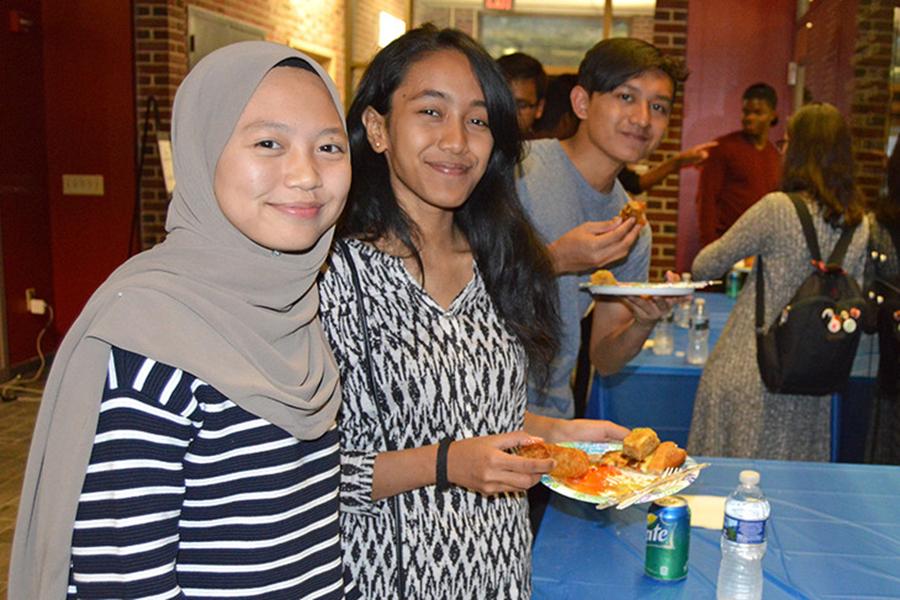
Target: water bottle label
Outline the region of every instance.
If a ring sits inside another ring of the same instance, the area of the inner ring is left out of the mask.
[[[732,517],[726,514],[724,521],[723,533],[728,540],[734,542],[748,544],[760,544],[765,542],[765,530],[766,520],[755,521],[753,520],[743,520]]]
[[[704,320],[700,321],[691,320],[690,327],[696,331],[704,331],[709,329],[709,325],[708,321]]]

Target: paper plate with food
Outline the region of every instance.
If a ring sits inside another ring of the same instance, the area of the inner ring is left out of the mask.
[[[634,503],[647,502],[676,493],[692,483],[703,465],[699,465],[673,442],[660,442],[656,432],[649,428],[635,428],[622,443],[566,442],[555,444],[541,442],[519,448],[518,453],[523,456],[538,458],[554,458],[556,465],[552,472],[542,477],[541,482],[552,490],[570,498],[595,504],[600,509],[618,505],[629,506]]]
[[[704,288],[718,282],[710,281],[668,282],[664,283],[634,282],[619,282],[609,270],[601,269],[592,274],[589,281],[580,284],[582,288],[586,288],[594,295],[619,296],[682,296],[691,294],[696,290]]]

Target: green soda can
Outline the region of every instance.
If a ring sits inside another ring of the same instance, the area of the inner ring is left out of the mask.
[[[648,508],[647,521],[645,567],[645,573],[652,578],[663,581],[677,581],[687,577],[690,535],[690,509],[685,499],[679,496],[669,496],[658,499]]]
[[[734,270],[728,272],[726,279],[726,296],[733,298],[737,298],[741,290],[743,283],[743,279],[742,274]]]

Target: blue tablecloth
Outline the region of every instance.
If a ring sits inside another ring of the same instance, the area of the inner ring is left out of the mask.
[[[765,600],[789,598],[866,599],[900,598],[900,522],[896,506],[900,491],[900,467],[709,458],[696,458],[712,465],[703,471],[696,482],[682,493],[726,496],[737,484],[739,471],[750,468],[761,472],[761,485],[773,507],[768,532],[768,550],[763,562]],[[593,506],[554,494],[543,518],[534,548],[534,600],[617,599],[714,599],[720,556],[718,531],[691,528],[688,578],[680,582],[659,582],[643,575],[647,505],[597,511]]]
[[[629,427],[642,426],[654,427],[660,434],[661,438],[673,441],[686,448],[696,390],[703,367],[687,364],[684,355],[687,345],[687,330],[675,327],[674,345],[675,353],[663,356],[655,355],[650,348],[645,348],[617,374],[607,377],[595,376],[586,408],[586,417],[608,419]],[[864,336],[860,344],[847,393],[836,400],[834,428],[837,432],[834,459],[849,462],[862,462],[864,440],[871,408],[871,388],[877,369],[877,340],[872,336]],[[714,346],[736,301],[723,294],[706,293],[697,295],[705,299],[710,319],[710,349]]]

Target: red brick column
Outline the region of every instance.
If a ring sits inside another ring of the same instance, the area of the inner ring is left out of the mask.
[[[144,116],[149,98],[154,97],[158,103],[162,130],[169,132],[171,111],[176,89],[188,71],[187,25],[189,4],[262,29],[269,40],[287,44],[295,40],[317,46],[333,53],[336,62],[335,79],[339,89],[343,88],[343,74],[346,67],[344,43],[345,18],[345,1],[279,0],[193,0],[189,3],[184,0],[134,0],[136,115],[139,144],[143,129]],[[140,239],[142,248],[149,248],[165,238],[164,226],[168,202],[158,155],[155,125],[151,119],[141,183],[141,226]],[[401,0],[358,0],[360,9],[390,8]],[[357,25],[358,34],[363,35],[378,24]]]
[[[678,204],[679,196],[679,176],[676,172],[647,193],[648,216],[653,232],[653,243],[650,270],[650,281],[664,280],[665,271],[675,269]],[[665,53],[685,60],[687,39],[688,0],[657,0],[654,21],[653,43]],[[668,130],[658,150],[649,157],[649,162],[654,165],[678,153],[681,148],[683,105],[683,88],[680,88],[671,115]]]
[[[170,128],[171,109],[176,89],[186,73],[188,60],[186,43],[187,9],[183,0],[138,0],[134,3],[135,19],[136,93],[137,103],[136,109],[139,145],[144,131],[144,121],[149,99],[154,97],[159,107],[160,124],[163,131],[168,132]],[[155,121],[151,112],[150,127],[146,142],[143,172],[141,176],[141,227],[140,238],[142,248],[149,248],[164,239],[164,226],[168,200],[158,154]]]
[[[859,187],[868,200],[876,198],[884,182],[886,173],[884,158],[889,124],[891,96],[890,87],[890,71],[893,46],[893,10],[897,2],[893,0],[858,0],[857,17],[858,31],[853,59],[854,75],[850,104],[851,110],[849,118],[854,138],[854,157],[856,162]]]

